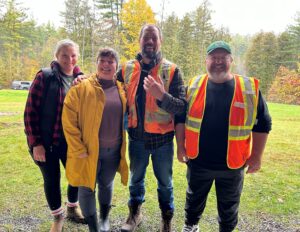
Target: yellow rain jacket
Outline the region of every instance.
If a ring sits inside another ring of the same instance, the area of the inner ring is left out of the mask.
[[[69,90],[64,102],[62,117],[63,128],[65,137],[68,145],[66,169],[66,175],[70,185],[75,186],[84,186],[94,190],[96,183],[96,176],[99,151],[99,140],[98,135],[105,103],[105,95],[103,90],[97,79],[96,74],[95,74],[84,80],[80,84],[73,87]],[[122,184],[126,185],[128,181],[128,167],[125,156],[126,148],[126,134],[124,128],[124,117],[123,120],[123,139],[121,149],[121,158],[118,171],[120,172]],[[126,105],[126,98],[122,82],[116,82],[123,108],[123,115],[125,115]],[[85,153],[89,155],[85,158],[79,158],[80,155]]]

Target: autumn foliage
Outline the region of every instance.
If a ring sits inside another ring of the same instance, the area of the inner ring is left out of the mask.
[[[300,75],[299,73],[295,71],[291,71],[285,67],[281,66],[278,71],[274,81],[269,91],[268,96],[268,101],[280,103],[300,105]]]

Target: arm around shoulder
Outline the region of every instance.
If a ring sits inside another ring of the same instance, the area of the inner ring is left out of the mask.
[[[87,150],[81,138],[82,138],[82,132],[80,128],[78,118],[79,120],[79,113],[80,103],[79,90],[78,86],[75,86],[70,89],[64,101],[64,104],[62,116],[62,121],[64,134],[68,145],[68,157],[69,155],[73,156],[78,157],[83,154],[88,152],[87,151]]]

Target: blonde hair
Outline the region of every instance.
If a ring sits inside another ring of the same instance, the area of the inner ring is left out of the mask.
[[[74,48],[78,56],[79,56],[79,45],[73,41],[69,39],[64,39],[59,41],[58,41],[55,48],[54,53],[54,57],[57,58],[57,56],[60,51],[63,47],[69,47],[69,46]]]

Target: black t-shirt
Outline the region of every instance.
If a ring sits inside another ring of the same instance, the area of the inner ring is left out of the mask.
[[[234,91],[234,78],[224,83],[215,83],[209,80],[208,81],[206,95],[206,102],[203,120],[201,126],[199,148],[199,155],[193,162],[205,168],[217,170],[223,170],[228,169],[226,161],[228,136],[229,117],[229,113]],[[266,103],[259,91],[258,111],[256,123],[252,131],[257,132],[268,133],[271,129],[271,120]]]

